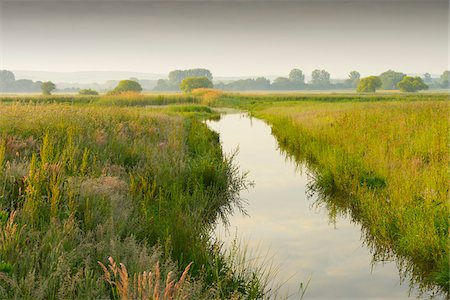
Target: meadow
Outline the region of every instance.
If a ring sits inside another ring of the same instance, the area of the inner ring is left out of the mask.
[[[228,215],[241,207],[239,192],[249,184],[230,157],[223,156],[217,134],[209,130],[201,120],[221,117],[212,108],[231,107],[246,110],[270,124],[281,150],[301,164],[306,164],[312,175],[311,192],[319,195],[318,205],[326,205],[332,219],[341,214],[349,214],[362,228],[364,239],[378,260],[395,258],[404,272],[412,275],[416,283],[425,287],[439,286],[448,292],[449,257],[448,146],[448,94],[298,94],[224,93],[219,91],[200,89],[189,94],[98,96],[72,96],[68,95],[0,97],[0,298],[54,299],[59,298],[246,299],[261,298],[268,290],[264,267],[250,267],[236,248],[230,253],[225,253],[218,242],[211,240],[211,231],[217,222],[226,221]]]
[[[215,223],[224,221],[234,208],[240,206],[239,191],[247,186],[246,180],[229,158],[223,156],[218,137],[200,121],[207,117],[218,117],[208,107],[189,104],[156,108],[130,107],[144,105],[138,95],[136,105],[128,105],[131,97],[100,99],[102,103],[93,105],[91,99],[53,96],[46,98],[1,99],[0,108],[0,298],[41,299],[132,299],[176,299],[259,298],[265,289],[259,273],[246,268],[237,252],[225,253],[219,244],[211,240],[210,233]],[[148,97],[145,104],[161,101],[162,97]],[[166,101],[178,101],[179,96]]]
[[[299,162],[307,165],[313,179],[310,192],[319,194],[318,204],[326,206],[332,219],[341,214],[349,214],[355,222],[361,225],[365,242],[371,247],[375,260],[387,260],[396,258],[403,273],[412,275],[414,283],[426,288],[437,286],[448,292],[449,284],[449,207],[448,197],[449,189],[448,173],[449,151],[448,145],[449,127],[448,118],[449,112],[448,95],[443,94],[347,95],[304,95],[298,94],[276,95],[236,95],[220,96],[217,101],[218,105],[233,106],[251,111],[252,115],[269,123],[282,151]]]

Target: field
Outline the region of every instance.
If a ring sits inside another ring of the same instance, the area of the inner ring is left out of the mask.
[[[362,225],[366,242],[373,250],[375,259],[389,259],[396,256],[403,271],[411,273],[416,282],[424,286],[437,284],[448,291],[449,285],[449,191],[448,170],[449,152],[448,143],[449,129],[448,116],[449,112],[448,95],[415,94],[411,95],[371,95],[367,96],[353,95],[240,95],[222,97],[218,102],[222,105],[231,105],[250,110],[254,116],[265,120],[270,124],[282,150],[301,163],[306,163],[315,179],[311,187],[311,192],[320,193],[322,204],[327,206],[333,219],[340,213],[349,213],[353,219]]]
[[[233,94],[210,90],[198,90],[190,94],[99,96],[72,96],[68,95],[0,97],[0,298],[28,298],[33,299],[142,297],[151,294],[162,299],[181,298],[260,298],[267,289],[261,269],[250,267],[233,253],[228,255],[210,237],[212,228],[240,204],[239,191],[246,187],[247,181],[230,159],[223,156],[218,136],[201,123],[203,119],[220,117],[210,107],[232,107],[246,110],[270,123],[282,151],[297,161],[307,165],[313,177],[311,192],[319,194],[319,204],[328,206],[331,219],[342,213],[351,215],[362,227],[365,240],[373,251],[375,259],[397,259],[404,272],[413,275],[415,281],[424,287],[437,285],[448,292],[449,246],[448,160],[449,112],[448,96],[441,94],[382,94],[378,95],[342,94]]]
[[[81,298],[85,299],[142,297],[149,295],[156,299],[256,297],[264,290],[259,275],[233,263],[238,260],[235,253],[225,254],[217,243],[210,240],[210,231],[214,224],[224,219],[234,206],[239,204],[238,191],[245,187],[246,181],[228,158],[223,157],[217,135],[210,131],[200,120],[205,117],[218,117],[206,106],[182,105],[153,108],[122,107],[129,97],[122,98],[120,104],[103,103],[94,105],[84,99],[49,97],[38,99],[3,100],[0,109],[0,186],[0,298],[41,299]],[[161,97],[151,97],[151,101],[161,101]],[[142,105],[138,98],[134,105]],[[76,100],[76,106],[67,103]]]

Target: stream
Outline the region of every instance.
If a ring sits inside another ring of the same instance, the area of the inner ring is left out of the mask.
[[[415,288],[410,289],[408,277],[402,281],[395,261],[381,262],[373,262],[372,255],[363,242],[361,236],[361,226],[352,222],[349,216],[339,216],[332,222],[326,207],[315,205],[315,196],[307,197],[308,184],[311,180],[305,167],[291,160],[279,151],[276,139],[272,136],[270,126],[261,120],[253,118],[242,112],[221,114],[220,120],[207,122],[209,128],[219,133],[224,153],[229,154],[238,149],[234,162],[244,171],[248,171],[248,179],[254,182],[254,186],[241,193],[242,198],[247,200],[245,207],[247,216],[237,212],[230,218],[230,225],[226,228],[220,224],[216,230],[216,235],[227,247],[235,238],[244,240],[246,245],[256,257],[269,257],[272,263],[278,267],[279,271],[276,275],[276,281],[283,283],[279,291],[280,298],[299,299],[302,293],[300,285],[307,286],[303,299],[414,299],[420,294]]]

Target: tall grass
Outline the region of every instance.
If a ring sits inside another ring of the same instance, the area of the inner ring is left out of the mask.
[[[424,286],[436,284],[448,292],[449,282],[449,207],[448,196],[449,188],[448,173],[449,151],[448,147],[449,125],[448,121],[449,105],[443,101],[383,101],[374,103],[362,102],[326,103],[322,102],[284,103],[263,107],[254,111],[255,115],[269,122],[281,148],[299,161],[307,163],[315,178],[314,189],[322,193],[322,201],[333,210],[339,210],[350,213],[354,219],[361,223],[367,239],[377,258],[385,259],[395,254],[406,271],[410,271],[416,280]]]
[[[196,97],[191,95],[177,94],[156,95],[148,94],[139,94],[129,92],[131,93],[123,93],[116,95],[85,96],[75,95],[58,95],[46,96],[32,95],[10,96],[0,96],[0,103],[11,103],[34,104],[53,104],[57,103],[74,104],[82,105],[87,104],[106,106],[156,106],[174,104],[199,103],[199,99]]]
[[[196,299],[229,298],[233,296],[252,298],[256,290],[263,289],[257,273],[251,271],[246,278],[238,277],[225,256],[216,253],[217,245],[210,240],[210,232],[214,224],[239,204],[238,192],[245,187],[246,181],[228,158],[223,157],[217,135],[192,115],[196,113],[207,115],[211,110],[194,106],[159,109],[113,106],[28,103],[22,101],[0,106],[0,257],[0,298],[49,299],[81,298],[96,299],[115,297],[129,298],[151,290],[150,286],[142,286],[144,273],[149,280],[148,266],[158,266],[160,278],[169,278],[165,285],[166,291],[154,289],[157,282],[153,281],[153,291],[162,291],[157,296],[169,299],[174,295]],[[96,261],[106,264],[108,257],[114,257],[123,267],[112,264],[110,270],[118,276],[105,281],[106,272]],[[179,287],[172,280],[183,272]],[[125,278],[130,287],[124,295]]]

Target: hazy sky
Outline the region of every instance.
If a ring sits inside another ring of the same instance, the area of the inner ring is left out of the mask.
[[[409,73],[420,73],[427,72],[439,74],[448,67],[449,33],[449,2],[436,0],[412,1],[408,0],[386,1],[375,0],[333,1],[300,0],[296,1],[266,0],[220,1],[107,1],[42,1],[0,0],[0,68],[16,70],[69,71],[101,70],[137,71],[152,73],[166,73],[171,70],[195,67],[209,68],[215,76],[249,75],[286,75],[294,66],[309,74],[315,68],[325,68],[335,77],[345,77],[348,72],[355,69],[365,75],[378,74],[389,68]]]

